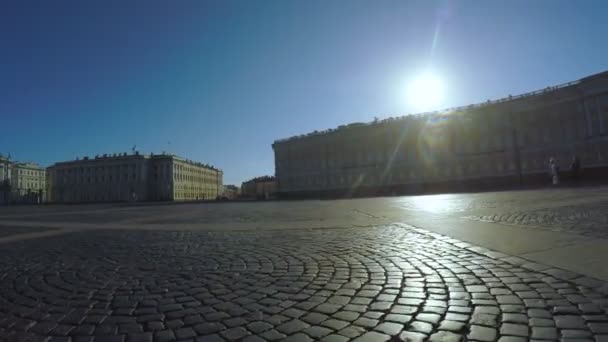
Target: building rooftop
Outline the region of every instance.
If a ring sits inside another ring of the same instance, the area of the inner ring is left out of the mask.
[[[92,162],[101,160],[114,159],[130,159],[134,158],[141,159],[153,159],[170,158],[174,159],[194,165],[221,172],[221,170],[211,165],[195,161],[181,157],[177,155],[164,152],[160,154],[149,153],[151,154],[142,154],[138,151],[134,151],[134,152],[130,154],[125,152],[123,153],[117,153],[97,155],[93,157],[86,156],[82,158],[82,159],[78,157],[74,160],[58,162],[52,165],[61,165],[75,163],[88,162]]]
[[[276,180],[276,178],[275,176],[271,176],[265,175],[267,176],[262,176],[253,178],[242,183],[257,182],[272,181]]]
[[[38,164],[34,162],[28,162],[30,161],[25,162],[15,161],[11,160],[10,155],[6,156],[0,153],[0,161],[5,162],[3,163],[8,163],[14,166],[23,167],[35,168],[40,169],[44,169],[43,167]]]
[[[13,165],[18,167],[31,168],[39,169],[43,169],[45,168],[36,163],[32,162],[14,162]]]
[[[553,92],[569,87],[577,85],[585,81],[604,77],[608,77],[608,71],[604,71],[593,75],[582,78],[578,80],[569,82],[554,86],[547,87],[542,89],[513,96],[506,97],[495,100],[489,100],[485,102],[456,107],[440,110],[386,118],[381,120],[376,119],[370,122],[357,122],[339,126],[336,128],[332,128],[320,131],[315,131],[305,134],[298,135],[287,138],[275,140],[273,145],[279,143],[295,140],[312,136],[321,135],[350,128],[366,126],[410,118],[452,114],[459,112],[464,112],[468,110],[480,108],[487,106],[510,102]]]

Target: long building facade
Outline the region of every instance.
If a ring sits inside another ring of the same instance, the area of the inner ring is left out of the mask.
[[[442,111],[379,120],[369,123],[355,123],[321,132],[316,132],[273,142],[279,196],[320,196],[327,195],[346,196],[400,193],[447,189],[469,189],[474,186],[518,184],[548,180],[548,159],[554,158],[562,170],[567,169],[574,155],[580,160],[584,178],[608,178],[608,71],[566,84],[495,101]]]
[[[223,191],[223,172],[211,166],[191,161],[172,155],[165,154],[157,155],[143,155],[136,153],[129,155],[125,154],[115,155],[104,155],[96,157],[57,163],[48,168],[48,194],[50,202],[57,203],[70,203],[136,201],[188,201],[216,199]]]

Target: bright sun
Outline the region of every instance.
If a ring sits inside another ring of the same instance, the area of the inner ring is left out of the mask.
[[[443,84],[437,76],[431,73],[424,73],[415,78],[408,84],[407,93],[407,98],[409,105],[413,107],[414,110],[419,111],[423,111],[438,110],[443,98],[444,89]]]

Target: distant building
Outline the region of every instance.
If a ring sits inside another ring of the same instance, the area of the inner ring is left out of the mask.
[[[45,201],[46,189],[46,170],[42,167],[34,163],[20,162],[12,162],[6,157],[0,156],[0,204],[38,204]]]
[[[1,155],[0,156],[0,204],[5,204],[9,203],[11,189],[10,186],[10,163],[9,159]]]
[[[42,167],[34,163],[19,162],[11,164],[11,175],[10,180],[12,195],[12,201],[19,203],[39,204],[45,201],[46,189],[46,170]]]
[[[0,182],[9,181],[10,179],[10,164],[11,164],[8,158],[0,154]]]
[[[57,163],[48,168],[49,187],[49,197],[51,202],[60,203],[107,202],[122,201],[186,201],[216,199],[223,190],[223,172],[211,166],[191,161],[172,155],[142,155],[136,152],[135,154],[104,155],[96,157]]]
[[[276,197],[277,187],[276,178],[271,176],[263,176],[261,177],[257,177],[242,183],[241,188],[241,197],[247,198],[264,199],[268,199]]]
[[[237,186],[233,185],[224,185],[224,189],[222,197],[224,197],[226,199],[233,200],[238,198],[239,196],[239,189]]]
[[[273,145],[278,191],[281,196],[337,196],[380,195],[413,192],[455,190],[525,183],[548,182],[548,161],[550,157],[556,158],[562,171],[566,171],[573,156],[577,156],[582,163],[584,178],[608,178],[608,71],[562,85],[494,101],[441,111],[375,121],[368,123],[355,123],[328,130],[275,141]]]

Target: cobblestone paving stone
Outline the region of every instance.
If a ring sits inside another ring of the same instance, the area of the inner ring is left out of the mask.
[[[608,286],[603,282],[507,256],[440,235],[396,224],[372,228],[242,232],[90,231],[24,241],[2,246],[0,253],[0,337],[10,341],[279,341],[423,341],[523,341],[527,340],[604,341],[608,339]]]
[[[602,238],[608,238],[608,201],[584,205],[570,206],[566,206],[554,208],[547,208],[525,211],[519,211],[489,215],[473,216],[468,216],[467,218],[480,221],[500,223],[553,231],[564,232]]]
[[[21,234],[31,233],[44,232],[42,231],[52,230],[52,228],[36,227],[26,227],[28,228],[20,227],[13,227],[0,225],[0,238]]]

